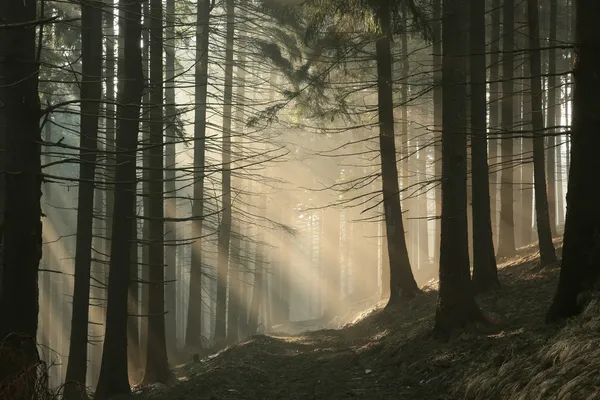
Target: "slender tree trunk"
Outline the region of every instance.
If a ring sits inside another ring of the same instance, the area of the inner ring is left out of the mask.
[[[400,201],[396,157],[393,115],[392,82],[392,59],[390,47],[390,19],[389,10],[382,7],[379,17],[383,35],[376,41],[376,53],[378,84],[379,137],[382,174],[383,205],[384,204],[390,266],[390,297],[388,305],[394,305],[403,299],[410,299],[420,292],[412,273],[404,231]]]
[[[127,333],[128,369],[130,380],[136,383],[140,381],[143,376],[143,370],[141,361],[140,342],[140,319],[138,316],[140,313],[139,295],[140,289],[139,281],[138,244],[137,198],[132,209],[131,230],[130,263],[129,261],[130,277],[130,281],[128,297],[128,310]],[[143,311],[147,315],[147,309]],[[136,193],[137,191],[137,181],[136,183]]]
[[[597,26],[600,19],[600,3],[593,0],[575,0],[576,13],[575,34],[575,52],[577,60],[573,74],[574,79],[573,116],[571,143],[571,167],[569,173],[567,200],[567,209],[561,269],[557,291],[546,317],[549,322],[570,317],[580,313],[585,305],[580,298],[582,293],[593,288],[600,272],[600,210],[597,205],[600,192],[597,175],[600,170],[600,158],[596,155],[600,144],[600,119],[598,94],[600,90],[600,60],[597,55],[600,48],[600,31]]]
[[[229,299],[227,319],[227,342],[232,343],[237,342],[239,338],[240,324],[245,325],[240,317],[243,316],[243,303],[245,299],[242,295],[242,287],[246,284],[242,282],[245,274],[242,268],[243,263],[241,259],[242,232],[240,222],[235,220],[232,216],[232,225],[231,248],[229,276],[229,288],[228,295]],[[246,56],[242,49],[239,54],[236,66],[237,70],[236,117],[236,135],[241,139],[244,134],[244,129],[246,86]],[[236,151],[240,154],[236,157],[243,157],[241,150]],[[243,146],[243,141],[237,144],[240,149]],[[232,188],[235,187],[232,176]],[[238,177],[235,182],[242,182]]]
[[[533,210],[533,175],[534,175],[532,158],[533,154],[533,141],[529,137],[532,133],[531,117],[532,113],[532,105],[531,90],[524,89],[523,98],[523,125],[522,132],[524,133],[523,142],[523,162],[521,167],[522,173],[522,185],[521,208],[522,219],[521,228],[521,238],[523,245],[527,246],[531,244],[533,240],[533,222],[532,218]],[[524,61],[525,77],[530,76],[530,60],[527,56]],[[524,86],[528,86],[527,80]]]
[[[434,74],[433,72],[434,86],[433,98],[434,106],[434,137],[436,141],[434,155],[434,167],[436,179],[441,179],[441,156],[441,137],[442,115],[442,38],[442,13],[441,15],[442,0],[433,0],[433,62]],[[435,191],[435,198],[436,214],[434,248],[434,263],[439,263],[439,257],[441,230],[441,185],[437,184]]]
[[[546,125],[548,134],[547,139],[547,158],[546,163],[547,167],[548,199],[547,197],[550,227],[552,236],[557,236],[556,225],[557,205],[556,190],[556,146],[557,142],[555,136],[556,128],[557,91],[556,66],[556,49],[553,47],[557,45],[556,38],[558,18],[557,17],[557,0],[550,0],[549,40],[547,41],[550,48],[548,52],[548,79]]]
[[[324,255],[323,260],[325,269],[324,274],[325,288],[326,292],[325,301],[324,314],[327,319],[331,319],[340,311],[340,297],[341,293],[340,288],[340,248],[339,244],[340,234],[340,210],[337,208],[331,208],[324,211],[324,221],[323,226],[324,232],[323,245]]]
[[[282,236],[282,241],[284,250],[281,261],[281,270],[280,274],[281,282],[280,311],[281,322],[284,323],[290,320],[290,316],[291,286],[290,281],[291,263],[293,258],[291,254],[293,250],[292,239],[290,234],[286,233]],[[293,225],[293,212],[295,204],[292,204],[289,193],[283,193],[283,216],[283,223],[290,227]]]
[[[528,0],[529,49],[531,82],[532,116],[532,121],[534,137],[533,142],[534,174],[534,189],[537,227],[540,253],[540,263],[542,267],[557,261],[553,244],[548,209],[548,204],[546,193],[544,159],[544,126],[542,106],[541,64],[538,7],[537,0]]]
[[[23,2],[2,1],[0,5],[0,23],[18,25],[9,29],[0,29],[0,83],[0,111],[3,115],[0,127],[0,137],[6,138],[6,170],[11,173],[4,173],[5,202],[3,223],[1,232],[3,264],[0,270],[0,313],[2,320],[0,327],[0,341],[4,341],[2,351],[20,359],[8,368],[4,365],[0,374],[0,382],[7,378],[7,374],[35,371],[27,374],[27,383],[22,387],[23,380],[17,380],[19,387],[9,387],[4,395],[13,400],[28,400],[34,397],[37,374],[36,364],[40,361],[36,346],[39,306],[38,271],[42,253],[42,231],[40,198],[42,194],[40,103],[38,92],[38,64],[36,44],[36,28],[29,23],[37,19],[37,1]]]
[[[164,187],[163,120],[164,116],[163,101],[163,5],[162,0],[150,0],[150,98],[149,167],[149,193],[150,237],[148,242],[150,262],[146,267],[149,271],[148,291],[149,289],[147,345],[144,383],[149,384],[158,382],[167,383],[170,377],[170,372],[168,364],[165,330],[165,301],[164,290],[165,286],[164,245]]]
[[[196,59],[200,60],[195,64],[195,99],[196,105],[194,119],[194,178],[192,214],[195,218],[192,222],[192,237],[194,241],[192,245],[191,256],[190,282],[186,334],[186,347],[190,351],[196,352],[202,349],[202,277],[203,273],[202,266],[202,226],[204,183],[204,176],[206,137],[207,92],[208,80],[208,53],[210,9],[210,0],[200,0],[197,8]]]
[[[116,156],[113,231],[108,284],[106,330],[99,381],[94,398],[102,400],[130,392],[127,365],[127,321],[128,289],[130,282],[129,272],[131,237],[131,215],[135,202],[136,156],[140,105],[143,88],[143,80],[140,41],[141,35],[141,1],[135,0],[126,4],[120,17],[120,27],[124,30],[123,75],[123,84],[119,90],[117,140],[116,147],[120,149]]]
[[[261,304],[263,299],[264,269],[266,265],[265,261],[264,246],[261,240],[261,237],[257,237],[254,272],[251,300],[248,318],[248,334],[253,335],[257,333],[259,317],[259,313],[261,309]]]
[[[233,0],[226,0],[226,13],[227,17],[226,36],[224,98],[223,116],[222,147],[222,189],[221,202],[222,212],[218,238],[217,294],[216,305],[215,343],[226,340],[227,282],[229,263],[229,253],[231,233],[232,214],[231,183],[231,137],[232,133],[231,124],[232,118],[233,72],[234,20],[234,13],[235,9]]]
[[[471,132],[472,179],[473,265],[473,284],[476,291],[481,292],[499,288],[499,283],[495,256],[490,212],[489,179],[489,171],[487,159],[486,110],[486,89],[485,42],[485,3],[480,0],[470,0],[470,53],[471,63],[470,67],[471,79]]]
[[[497,207],[498,185],[498,167],[499,157],[498,148],[499,141],[497,136],[500,128],[499,117],[501,91],[500,80],[500,27],[501,13],[502,9],[500,0],[492,0],[491,21],[490,49],[489,88],[489,129],[493,136],[489,140],[489,160],[492,165],[489,179],[490,181],[490,207],[491,221],[493,236],[498,244],[498,212]]]
[[[81,100],[81,118],[80,157],[82,161],[80,165],[80,177],[77,207],[77,225],[74,284],[70,342],[64,396],[67,400],[87,398],[86,390],[89,306],[90,300],[90,288],[94,210],[94,183],[98,146],[97,142],[99,115],[99,102],[102,90],[102,5],[99,1],[87,0],[82,3],[81,10],[82,59]]]
[[[513,121],[514,111],[513,103],[514,99],[514,26],[514,19],[515,7],[514,0],[505,0],[503,7],[503,63],[502,88],[503,96],[501,105],[502,123],[502,134],[501,141],[502,163],[500,178],[501,182],[500,193],[501,198],[498,253],[498,257],[509,257],[515,254],[516,250],[514,228],[514,194],[513,187],[514,181],[513,177],[514,173],[513,159],[514,155]]]
[[[114,34],[115,8],[112,0],[105,0],[103,17],[105,29],[105,43],[106,53],[104,59],[104,76],[106,80],[105,102],[105,118],[106,122],[105,131],[105,147],[106,157],[105,164],[106,172],[104,197],[106,202],[105,211],[103,250],[105,260],[109,260],[111,244],[114,207],[115,131],[115,78],[116,74],[115,67],[115,39]],[[106,300],[107,294],[105,287],[108,281],[108,264],[103,264],[102,270],[103,300],[99,309],[100,321],[106,321]],[[96,386],[99,377],[103,348],[103,337],[95,347],[95,378]],[[103,336],[105,333],[105,325],[103,324],[101,330]]]
[[[149,269],[150,263],[149,244],[151,240],[150,235],[150,150],[149,142],[150,138],[150,94],[149,89],[150,65],[150,1],[145,1],[142,6],[143,19],[142,34],[142,42],[146,44],[142,49],[142,66],[144,78],[144,90],[142,98],[141,143],[143,148],[141,152],[142,182],[142,193],[141,197],[143,210],[142,227],[142,244],[141,280],[143,284],[138,286],[141,296],[140,312],[145,317],[139,318],[139,354],[134,353],[134,348],[128,346],[129,358],[129,369],[130,375],[136,382],[143,379],[143,365],[145,365],[147,356],[146,351],[148,344],[148,318],[146,317],[149,313]],[[135,334],[134,321],[129,317],[128,324],[130,325],[129,332]],[[136,341],[130,337],[129,342]],[[132,288],[130,285],[130,297]]]
[[[165,214],[167,218],[172,219],[177,217],[176,161],[176,144],[177,140],[176,125],[175,72],[175,0],[167,0],[165,18],[166,22],[165,33],[165,106],[166,119],[165,172]],[[165,274],[166,281],[165,288],[165,301],[166,313],[165,318],[167,347],[170,358],[177,358],[177,325],[178,321],[177,308],[177,224],[169,219],[166,224],[165,241],[166,239],[165,254],[166,267]]]

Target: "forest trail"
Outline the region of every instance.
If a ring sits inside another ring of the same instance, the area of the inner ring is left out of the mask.
[[[176,370],[177,382],[169,387],[154,387],[140,390],[136,396],[149,399],[209,399],[213,400],[272,399],[488,399],[530,398],[600,399],[600,391],[596,387],[600,358],[600,308],[595,300],[581,317],[563,327],[543,324],[544,314],[554,293],[559,271],[558,265],[539,270],[536,264],[536,255],[531,253],[502,265],[500,271],[503,290],[478,299],[483,308],[500,316],[503,322],[493,328],[474,326],[457,334],[447,343],[437,342],[431,335],[437,292],[429,290],[400,310],[375,310],[356,323],[340,330],[321,330],[294,336],[272,335],[258,335],[197,363],[183,365]]]

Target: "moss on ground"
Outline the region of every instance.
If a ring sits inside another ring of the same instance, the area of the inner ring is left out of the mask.
[[[456,333],[447,344],[434,340],[431,335],[437,293],[431,288],[401,309],[393,310],[374,309],[341,330],[321,330],[294,336],[279,335],[258,335],[197,363],[184,365],[176,369],[177,382],[173,385],[143,389],[137,396],[152,399],[208,399],[215,400],[270,399],[468,399],[473,400],[518,399],[600,399],[600,303],[594,300],[584,314],[566,326],[545,325],[542,320],[555,290],[559,271],[556,265],[539,270],[535,253],[524,251],[523,256],[501,265],[500,274],[503,290],[478,298],[482,308],[500,317],[500,322],[492,327],[473,326]]]

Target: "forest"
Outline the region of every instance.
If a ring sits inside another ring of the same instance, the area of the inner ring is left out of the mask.
[[[597,373],[600,365],[600,180],[600,41],[600,1],[589,0],[0,0],[0,400],[225,399],[600,399]]]

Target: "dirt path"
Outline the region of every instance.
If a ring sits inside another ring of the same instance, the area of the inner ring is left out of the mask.
[[[482,371],[498,368],[515,354],[522,356],[537,351],[558,329],[542,324],[543,315],[555,289],[558,267],[552,267],[538,272],[533,255],[514,262],[501,270],[502,291],[480,299],[483,308],[501,315],[503,323],[492,330],[477,327],[461,332],[447,343],[441,343],[432,339],[430,334],[437,293],[429,291],[398,311],[377,311],[360,322],[346,329],[319,331],[297,336],[281,336],[259,335],[198,363],[186,365],[177,370],[179,382],[168,388],[155,388],[145,393],[144,397],[155,399],[267,400],[276,399],[391,399],[426,400],[463,398],[467,381]]]

